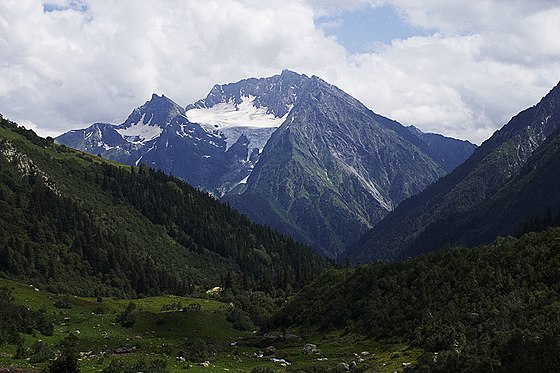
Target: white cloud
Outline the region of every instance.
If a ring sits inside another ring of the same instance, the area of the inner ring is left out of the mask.
[[[444,0],[413,1],[397,0],[372,1],[292,0],[281,2],[269,0],[165,0],[142,2],[133,0],[47,1],[58,10],[46,12],[42,0],[3,0],[0,4],[0,111],[8,118],[37,124],[40,132],[51,134],[87,125],[95,121],[118,121],[156,92],[165,93],[183,106],[205,96],[213,84],[230,82],[252,76],[268,76],[287,68],[310,75],[315,74],[353,94],[376,112],[422,128],[480,142],[517,112],[534,103],[558,82],[560,67],[559,19],[560,6],[546,0],[461,2]],[[394,41],[373,53],[350,55],[332,37],[327,37],[314,22],[319,15],[385,4],[394,6],[406,21],[414,26],[438,30],[434,35]]]

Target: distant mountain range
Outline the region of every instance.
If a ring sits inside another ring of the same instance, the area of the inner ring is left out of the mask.
[[[407,127],[374,113],[354,98],[315,76],[310,77],[285,70],[279,75],[260,79],[252,78],[230,84],[214,86],[207,97],[183,108],[164,96],[153,95],[152,99],[137,109],[121,124],[96,123],[85,129],[71,131],[58,137],[58,143],[130,165],[146,164],[172,174],[201,189],[212,193],[246,214],[255,221],[270,225],[331,257],[340,253],[405,199],[421,191],[467,159],[477,146],[470,143],[433,134],[426,134],[413,127]]]
[[[536,105],[521,112],[480,146],[466,162],[419,194],[405,201],[342,256],[359,263],[379,259],[392,260],[405,258],[452,245],[462,244],[471,245],[490,242],[498,236],[512,235],[544,225],[560,211],[560,86],[557,85]]]

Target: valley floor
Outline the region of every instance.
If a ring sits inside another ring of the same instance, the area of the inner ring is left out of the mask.
[[[354,335],[331,334],[298,336],[294,334],[275,332],[264,336],[256,332],[236,331],[226,319],[226,315],[231,306],[211,299],[200,299],[171,296],[162,296],[134,300],[136,307],[133,313],[135,321],[132,327],[126,328],[115,322],[116,318],[127,306],[129,301],[125,300],[66,297],[42,291],[32,286],[1,279],[0,287],[11,287],[15,302],[36,310],[43,308],[54,325],[53,336],[43,336],[38,333],[24,336],[24,356],[16,360],[16,347],[11,345],[0,346],[0,372],[39,372],[48,365],[48,359],[41,361],[40,352],[33,354],[33,348],[37,341],[42,341],[50,352],[55,352],[57,344],[71,332],[78,337],[79,365],[82,372],[120,372],[128,369],[161,372],[203,371],[208,372],[248,372],[317,371],[326,371],[337,367],[341,362],[351,365],[353,361],[362,372],[393,372],[416,362],[423,352],[403,345],[383,344]],[[54,304],[66,299],[69,308],[56,308]],[[310,344],[316,345],[316,352]],[[307,351],[302,348],[307,345]]]

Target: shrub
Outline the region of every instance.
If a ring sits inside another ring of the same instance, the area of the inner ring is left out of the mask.
[[[116,320],[119,324],[125,328],[131,328],[133,325],[135,321],[135,317],[132,313],[136,306],[134,303],[130,302],[122,313],[117,316]]]

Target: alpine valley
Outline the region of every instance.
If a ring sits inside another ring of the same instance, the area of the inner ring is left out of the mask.
[[[57,141],[82,148],[101,157],[58,144],[0,116],[0,372],[177,372],[188,371],[269,373],[274,372],[512,372],[557,371],[560,360],[560,85],[553,88],[538,104],[519,113],[470,155],[473,145],[401,125],[371,112],[356,100],[322,80],[285,71],[279,76],[214,87],[208,97],[183,109],[164,96],[155,96],[120,125],[98,124],[60,136]],[[318,246],[339,239],[323,251],[333,257],[347,243],[355,243],[338,258],[367,263],[354,268],[335,263],[295,240],[249,220],[232,205]],[[197,189],[169,173],[190,177]],[[360,238],[361,229],[374,227]],[[113,161],[121,157],[128,165]]]
[[[195,187],[213,194],[248,216],[255,222],[267,224],[330,257],[335,257],[408,197],[416,194],[455,168],[471,155],[476,146],[468,142],[422,132],[413,126],[407,127],[374,113],[353,97],[315,76],[310,77],[285,70],[279,75],[261,79],[252,78],[229,84],[214,86],[207,97],[183,108],[164,96],[153,95],[151,100],[133,111],[122,124],[96,123],[85,129],[71,131],[56,138],[58,143],[130,165],[145,164],[180,178]]]

